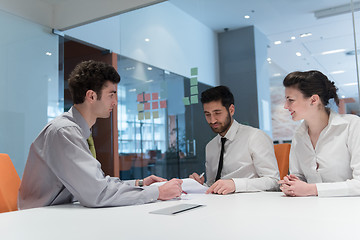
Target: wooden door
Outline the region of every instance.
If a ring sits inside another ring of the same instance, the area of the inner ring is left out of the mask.
[[[115,107],[110,117],[106,119],[98,119],[92,130],[98,161],[102,164],[102,169],[106,175],[119,177],[119,166],[118,143],[117,111]],[[101,61],[110,64],[117,70],[117,55],[104,50],[89,46],[73,41],[66,41],[64,44],[64,80],[65,84],[64,89],[64,102],[67,103],[72,102],[69,90],[67,86],[67,82],[69,75],[76,65],[82,61],[91,60]]]

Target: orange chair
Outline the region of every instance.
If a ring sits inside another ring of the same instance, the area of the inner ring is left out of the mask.
[[[284,144],[280,144],[274,145],[275,154],[277,161],[280,174],[280,179],[284,179],[282,178],[287,175],[289,170],[289,156],[290,152],[291,144],[287,143],[282,143]]]
[[[14,166],[8,154],[4,154],[0,153],[0,213],[12,211],[17,211],[17,199],[19,187],[21,182],[19,176],[16,171]]]

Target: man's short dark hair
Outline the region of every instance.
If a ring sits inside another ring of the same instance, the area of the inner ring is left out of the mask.
[[[101,98],[101,91],[106,81],[109,81],[116,84],[120,82],[120,77],[114,67],[110,65],[103,62],[99,62],[91,60],[79,63],[71,73],[68,80],[69,87],[72,98],[74,104],[80,104],[84,102],[86,93],[89,90],[93,90],[97,95],[99,101]]]
[[[219,101],[220,99],[222,104],[227,110],[232,105],[230,104],[234,104],[234,99],[233,95],[227,86],[218,86],[205,90],[201,95],[201,100],[202,104],[207,103],[214,101]]]

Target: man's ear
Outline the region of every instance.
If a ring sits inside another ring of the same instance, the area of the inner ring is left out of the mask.
[[[232,103],[229,107],[229,112],[231,116],[233,116],[235,112],[235,108],[233,104]]]
[[[96,92],[92,90],[88,90],[86,93],[85,98],[85,100],[87,100],[91,102],[92,102],[96,101],[97,97]]]

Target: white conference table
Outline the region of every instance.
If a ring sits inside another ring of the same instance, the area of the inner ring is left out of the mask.
[[[76,204],[54,206],[25,210],[0,214],[0,240],[14,240],[81,239],[97,240],[102,239],[167,239],[215,239],[219,240],[232,239],[317,239],[360,239],[360,197],[348,197],[326,198],[310,197],[298,198],[286,197],[280,192],[259,192],[257,193],[240,193],[222,196],[220,195],[190,194],[181,200],[159,201],[155,203],[134,206],[103,208],[86,208]],[[186,203],[204,204],[205,206],[175,215],[163,215],[152,214],[148,212],[178,204]]]

